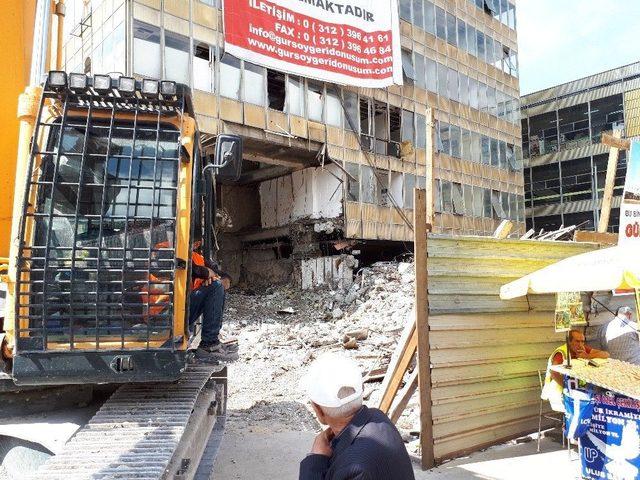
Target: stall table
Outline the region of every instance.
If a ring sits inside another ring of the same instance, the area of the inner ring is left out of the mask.
[[[553,365],[551,370],[593,386],[595,403],[589,431],[580,440],[580,453],[583,478],[591,480],[602,479],[629,480],[640,480],[640,366],[612,359],[599,366],[591,366],[583,359],[574,359],[570,369],[563,365]]]

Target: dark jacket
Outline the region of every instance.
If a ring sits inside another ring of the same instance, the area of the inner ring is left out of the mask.
[[[310,454],[301,462],[299,480],[415,480],[411,462],[402,439],[395,426],[384,413],[377,409],[370,409],[364,406],[355,416],[350,423],[331,443],[333,454],[330,458],[322,455]]]

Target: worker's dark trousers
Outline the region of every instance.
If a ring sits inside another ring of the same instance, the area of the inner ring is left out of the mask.
[[[219,343],[219,333],[221,329],[225,299],[225,291],[221,281],[215,281],[211,285],[202,287],[192,292],[190,296],[190,314],[189,323],[191,327],[202,313],[202,324],[201,343],[205,346]]]

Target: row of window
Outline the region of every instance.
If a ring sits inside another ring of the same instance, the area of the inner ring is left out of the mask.
[[[515,5],[507,0],[467,0],[471,3],[476,5],[475,6],[483,10],[488,14],[493,16],[496,19],[507,26],[512,29],[516,29],[516,14]]]
[[[437,179],[435,183],[436,190],[435,195],[435,211],[441,213],[447,213],[471,217],[497,219],[506,219],[524,223],[524,197],[511,193]]]
[[[527,207],[531,207],[585,200],[595,200],[602,196],[607,172],[608,154],[593,156],[532,167],[527,169],[524,173]],[[625,151],[621,153],[616,172],[614,189],[615,195],[622,195],[626,176],[626,158]]]
[[[416,52],[402,49],[403,72],[405,79],[405,83],[414,84],[420,88],[436,93],[441,96],[468,106],[515,124],[520,121],[519,102],[518,98],[510,96],[498,89],[488,86],[482,82],[459,72],[454,69],[441,64]]]
[[[402,0],[400,4],[400,17],[423,29],[427,32],[466,52],[514,77],[518,77],[518,62],[517,53],[480,30],[459,19],[454,15],[426,0]]]
[[[522,171],[523,165],[521,148],[512,144],[486,136],[476,132],[443,122],[438,122],[436,131],[438,151],[456,158],[518,172]]]
[[[602,132],[624,127],[624,110],[622,93],[600,99],[537,115],[522,119],[522,129],[524,154],[527,158],[556,152],[562,150],[580,147],[594,143],[600,143]]]
[[[435,209],[437,213],[447,213],[471,217],[497,219],[508,219],[520,222],[524,222],[524,197],[511,193],[488,189],[444,180],[436,179],[434,183],[435,189],[434,195]],[[427,178],[411,174],[375,169],[367,165],[345,163],[347,200],[383,206],[396,206],[409,209],[413,209],[413,188],[425,188]]]

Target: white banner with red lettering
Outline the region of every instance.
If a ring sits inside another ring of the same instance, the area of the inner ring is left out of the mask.
[[[288,73],[335,83],[380,89],[395,84],[402,85],[402,67],[397,0],[224,0],[223,6],[225,35],[225,52],[250,62]]]
[[[637,245],[640,252],[640,141],[634,140],[631,144],[630,152],[628,152],[627,171],[624,192],[620,210],[619,245],[626,244],[633,244]]]

